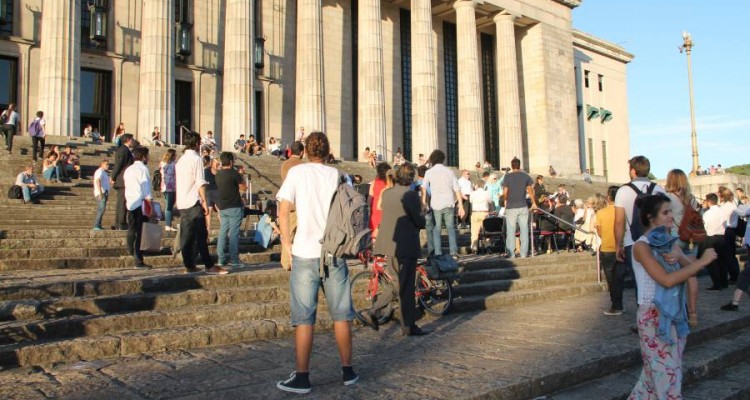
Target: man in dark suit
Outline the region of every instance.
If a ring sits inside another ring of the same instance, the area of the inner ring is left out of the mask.
[[[419,237],[419,231],[425,228],[425,218],[422,212],[420,196],[416,191],[410,189],[410,185],[414,182],[415,170],[413,166],[407,163],[400,166],[396,174],[396,186],[383,191],[381,201],[382,209],[390,211],[383,214],[379,229],[379,235],[373,250],[374,254],[385,254],[389,262],[389,268],[398,279],[399,289],[398,297],[401,310],[401,325],[402,333],[407,336],[416,336],[428,334],[415,324],[415,281],[417,260],[421,253]],[[364,313],[364,317],[371,326],[377,330],[377,313],[392,301],[394,293],[386,290],[373,305],[369,313]]]
[[[123,176],[126,168],[133,164],[134,158],[131,151],[134,146],[134,139],[132,134],[125,133],[121,139],[122,145],[118,147],[115,153],[115,161],[112,175],[113,187],[117,190],[116,211],[116,216],[114,229],[124,230],[128,230],[128,225],[126,220],[125,203],[125,188]]]

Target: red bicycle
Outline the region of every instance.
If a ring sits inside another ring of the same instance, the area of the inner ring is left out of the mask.
[[[372,304],[377,300],[378,296],[387,291],[398,293],[397,278],[392,276],[387,270],[388,261],[384,255],[372,255],[369,250],[359,256],[366,270],[371,263],[372,270],[359,272],[351,278],[351,290],[353,298],[355,298],[354,305],[356,317],[362,324],[367,324],[362,314],[369,311]],[[415,284],[415,296],[418,305],[427,312],[433,315],[440,316],[449,313],[453,300],[452,287],[449,279],[430,279],[424,266],[426,260],[419,260],[417,264]],[[389,321],[392,317],[395,307],[391,302],[381,313],[378,319],[378,324],[383,324]],[[397,295],[393,299],[397,302]],[[363,298],[365,301],[356,301]]]

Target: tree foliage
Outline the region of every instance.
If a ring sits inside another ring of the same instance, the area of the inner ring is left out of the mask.
[[[744,164],[742,165],[738,165],[727,168],[726,167],[726,172],[741,175],[745,175],[750,176],[750,164]]]

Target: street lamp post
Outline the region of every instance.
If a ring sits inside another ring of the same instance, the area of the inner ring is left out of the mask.
[[[684,50],[687,56],[688,77],[689,85],[690,114],[691,116],[691,131],[692,153],[692,169],[690,173],[691,177],[697,175],[699,168],[699,160],[697,138],[695,117],[694,104],[694,98],[691,63],[691,52],[693,45],[691,34],[685,31],[682,35],[683,37],[683,43],[680,47],[680,53]]]

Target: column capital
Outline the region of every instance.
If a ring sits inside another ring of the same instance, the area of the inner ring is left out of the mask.
[[[494,14],[493,18],[493,22],[499,23],[503,21],[509,21],[514,22],[521,17],[517,15],[512,13],[511,13],[506,10]]]
[[[477,0],[459,0],[454,3],[453,8],[456,9],[468,7],[474,8],[475,9],[477,5]]]

